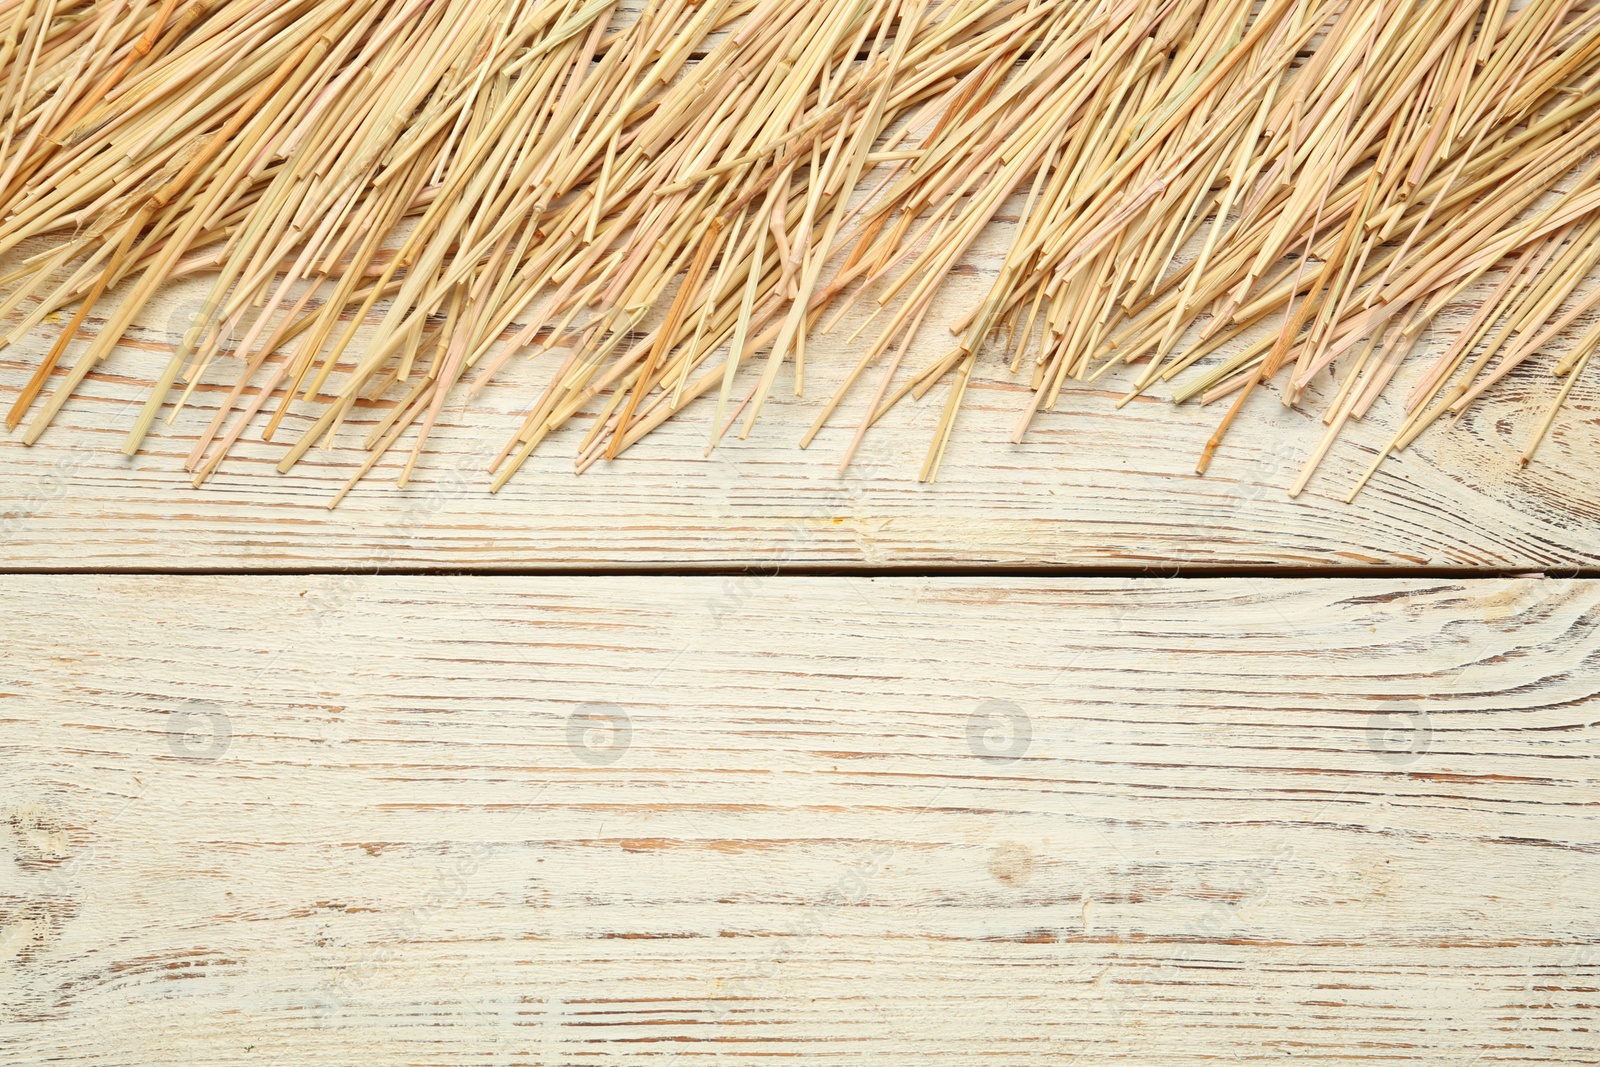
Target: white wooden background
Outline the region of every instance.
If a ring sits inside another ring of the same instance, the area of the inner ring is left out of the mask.
[[[0,1062],[275,1064],[893,1063],[898,1064],[1600,1064],[1600,833],[1595,829],[1600,587],[1564,580],[1410,581],[28,576],[9,578],[0,627]]]
[[[572,473],[578,429],[559,433],[496,498],[484,472],[552,367],[518,361],[476,400],[451,403],[409,490],[395,490],[396,454],[333,513],[324,506],[360,460],[358,428],[284,477],[254,433],[203,490],[190,489],[181,461],[233,375],[223,363],[132,461],[118,451],[148,386],[200,302],[194,285],[167,292],[33,449],[0,435],[0,1065],[321,1064],[891,1063],[895,1064],[1600,1063],[1600,835],[1595,825],[1600,583],[1552,579],[1466,579],[1475,570],[1572,574],[1600,569],[1600,386],[1585,381],[1533,467],[1515,461],[1556,386],[1539,365],[1517,376],[1453,430],[1431,432],[1348,507],[1341,498],[1395,423],[1390,402],[1351,430],[1298,502],[1283,493],[1321,433],[1320,406],[1294,412],[1258,396],[1203,480],[1191,468],[1222,412],[1149,399],[1115,412],[1124,379],[1068,389],[1020,447],[1007,441],[1027,393],[987,355],[934,486],[915,482],[945,391],[896,410],[871,435],[847,478],[833,472],[870,386],[805,453],[795,447],[854,353],[843,336],[812,341],[805,398],[784,379],[753,437],[704,457],[711,405],[699,401],[613,465]],[[0,405],[9,406],[59,325],[0,351]],[[944,298],[953,313],[984,287],[1006,238],[1004,218]],[[800,567],[956,569],[973,578],[770,577]],[[1123,571],[1141,578],[1056,580],[984,577],[996,567]],[[1394,383],[1398,397],[1472,307],[1468,293]],[[1345,572],[1340,581],[1186,578],[1205,569]],[[1456,571],[1461,580],[1373,580],[1371,566]],[[665,572],[651,577],[593,577],[605,568]],[[573,577],[512,578],[501,570],[564,571]]]

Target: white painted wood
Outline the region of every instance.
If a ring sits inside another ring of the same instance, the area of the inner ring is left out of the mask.
[[[1255,399],[1204,480],[1191,471],[1223,411],[1150,399],[1115,411],[1125,378],[1068,388],[1020,447],[1008,440],[1028,395],[992,352],[981,363],[936,485],[915,481],[945,398],[944,387],[891,413],[870,436],[846,478],[834,469],[877,379],[851,397],[808,453],[796,445],[860,349],[846,340],[858,317],[808,347],[807,396],[795,399],[787,375],[751,438],[705,457],[713,400],[697,401],[619,460],[576,477],[571,459],[588,423],[555,434],[501,494],[490,497],[486,469],[542,389],[555,364],[518,362],[477,398],[452,400],[407,491],[392,485],[405,456],[397,451],[331,515],[324,506],[361,461],[360,440],[384,408],[364,409],[331,452],[314,451],[287,477],[272,470],[285,446],[321,409],[299,404],[276,445],[256,441],[259,424],[205,489],[192,489],[181,462],[234,376],[221,360],[172,426],[161,425],[131,461],[119,449],[155,375],[202,298],[195,282],[171,291],[146,313],[130,344],[97,370],[34,449],[0,434],[0,568],[451,568],[1032,565],[1168,570],[1174,566],[1423,566],[1542,570],[1600,566],[1594,516],[1600,515],[1600,385],[1582,382],[1533,467],[1519,470],[1516,459],[1558,385],[1543,365],[1525,370],[1452,431],[1433,430],[1349,507],[1341,499],[1394,425],[1395,407],[1386,402],[1348,432],[1307,494],[1293,502],[1284,493],[1322,433],[1320,405],[1292,412],[1265,394]],[[946,348],[938,323],[978,298],[1004,243],[999,224],[967,274],[955,276],[907,365],[920,367]],[[60,328],[53,325],[0,353],[0,404],[9,405]],[[1397,398],[1468,317],[1473,297],[1445,313],[1390,392]]]
[[[1409,582],[35,577],[9,578],[0,645],[0,1063],[334,1064],[887,1063],[1600,1064],[1600,842],[1595,828],[1600,585],[1558,581]]]

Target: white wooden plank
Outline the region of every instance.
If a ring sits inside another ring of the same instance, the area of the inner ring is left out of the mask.
[[[12,578],[0,630],[0,1061],[7,1063],[637,1063],[1132,1063],[1600,1063],[1600,869],[1595,825],[1600,588],[1589,582],[961,581],[811,579],[167,578]],[[605,723],[573,715],[626,716],[626,738]]]
[[[1027,394],[992,353],[982,363],[936,485],[915,481],[945,397],[943,388],[890,414],[871,435],[846,478],[834,470],[870,390],[854,395],[808,453],[795,446],[859,350],[847,340],[850,324],[808,346],[808,395],[794,399],[787,377],[751,438],[704,457],[713,402],[697,401],[627,455],[578,477],[571,464],[583,427],[557,433],[501,494],[490,497],[486,467],[542,388],[553,364],[520,362],[476,398],[452,400],[409,489],[392,486],[404,456],[396,452],[333,514],[324,507],[362,458],[358,442],[383,408],[362,411],[331,453],[315,451],[287,477],[273,471],[285,445],[321,409],[299,405],[276,445],[257,441],[258,426],[205,489],[191,489],[181,463],[231,381],[234,369],[221,360],[187,408],[131,461],[120,454],[122,438],[200,297],[194,286],[174,290],[145,314],[133,342],[101,367],[34,449],[0,436],[0,565],[7,569],[408,567],[481,568],[978,565],[1142,568],[1276,566],[1466,567],[1534,570],[1600,566],[1594,523],[1600,508],[1600,388],[1584,382],[1534,465],[1521,470],[1515,460],[1557,386],[1541,367],[1522,373],[1454,430],[1429,433],[1349,507],[1341,499],[1395,424],[1396,408],[1387,402],[1347,434],[1308,493],[1292,502],[1284,492],[1321,435],[1320,405],[1294,412],[1261,395],[1227,441],[1208,478],[1195,478],[1192,467],[1223,412],[1152,399],[1114,410],[1122,379],[1069,388],[1020,447],[1008,441]],[[0,404],[10,405],[59,325],[0,353]],[[977,299],[1004,235],[999,226],[971,271],[952,280],[935,323]],[[1396,398],[1463,321],[1472,298],[1445,314],[1391,391]],[[932,324],[906,364],[920,366],[946,347]]]

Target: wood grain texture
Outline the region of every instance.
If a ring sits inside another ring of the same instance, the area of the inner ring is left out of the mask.
[[[0,628],[0,989],[0,1062],[281,1064],[910,1063],[989,1064],[1422,1063],[1600,1064],[1600,835],[1595,831],[1600,585],[1568,581],[1088,581],[549,578],[33,578],[11,578]]]
[[[332,451],[315,450],[287,476],[272,467],[320,408],[298,403],[276,445],[258,441],[259,424],[206,488],[191,489],[182,460],[231,383],[235,364],[219,359],[187,408],[129,461],[119,450],[154,377],[203,299],[197,282],[171,290],[144,314],[130,342],[95,373],[35,448],[24,448],[17,433],[0,439],[0,569],[335,569],[726,568],[734,566],[1046,566],[1106,568],[1367,566],[1551,570],[1600,567],[1600,386],[1583,381],[1533,467],[1519,470],[1516,459],[1557,388],[1545,361],[1526,369],[1452,430],[1430,432],[1350,506],[1341,500],[1396,422],[1390,402],[1350,429],[1304,497],[1291,502],[1285,492],[1321,435],[1325,381],[1302,412],[1260,395],[1229,438],[1206,479],[1191,471],[1223,411],[1149,398],[1116,412],[1125,377],[1069,387],[1020,447],[1008,441],[1028,393],[991,352],[982,359],[936,485],[915,481],[944,403],[945,387],[893,411],[872,433],[847,477],[835,469],[876,379],[851,397],[808,452],[796,444],[859,351],[846,340],[860,314],[808,346],[807,396],[796,399],[787,374],[753,435],[705,458],[713,400],[697,401],[619,460],[577,477],[572,460],[582,427],[555,434],[499,496],[488,496],[486,468],[543,387],[555,364],[518,360],[478,397],[452,399],[408,490],[393,487],[405,450],[393,454],[333,513],[324,507],[363,457],[359,442],[388,404],[361,408]],[[942,323],[979,299],[1003,253],[1008,227],[1002,222],[949,285],[906,367],[920,367],[948,348]],[[0,354],[0,404],[11,403],[60,325],[43,328]],[[1397,398],[1465,322],[1477,293],[1445,312],[1390,392]]]

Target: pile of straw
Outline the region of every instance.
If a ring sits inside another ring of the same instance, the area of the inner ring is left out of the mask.
[[[821,377],[832,395],[802,443],[807,445],[850,393],[864,410],[842,461],[890,406],[948,381],[948,399],[921,476],[934,478],[977,360],[1003,361],[1033,385],[1015,439],[1064,387],[1126,366],[1132,396],[1175,378],[1174,399],[1232,400],[1199,469],[1254,395],[1300,404],[1317,374],[1337,374],[1325,435],[1292,491],[1302,489],[1345,425],[1371,409],[1438,312],[1470,290],[1489,293],[1474,318],[1404,397],[1405,419],[1366,477],[1441,418],[1457,415],[1566,331],[1581,332],[1600,291],[1582,284],[1600,259],[1600,5],[1588,0],[767,0],[285,0],[0,0],[0,251],[11,258],[2,305],[13,341],[54,315],[66,324],[6,417],[31,445],[167,281],[200,272],[213,279],[202,313],[163,367],[124,448],[133,455],[165,408],[179,409],[207,374],[232,386],[187,459],[199,485],[247,431],[272,439],[288,411],[309,404],[316,421],[286,445],[280,471],[337,434],[358,403],[386,405],[354,482],[405,440],[404,483],[450,395],[485,385],[508,360],[545,356],[550,381],[492,467],[498,489],[552,431],[586,417],[577,467],[612,458],[702,395],[713,448],[725,433],[749,434],[776,385]],[[998,213],[1021,213],[988,294],[953,321],[927,322],[935,293]],[[807,366],[805,341],[863,300],[872,307],[852,366]],[[1564,380],[1556,407],[1528,436],[1527,462],[1600,339],[1593,324],[1552,368]]]

